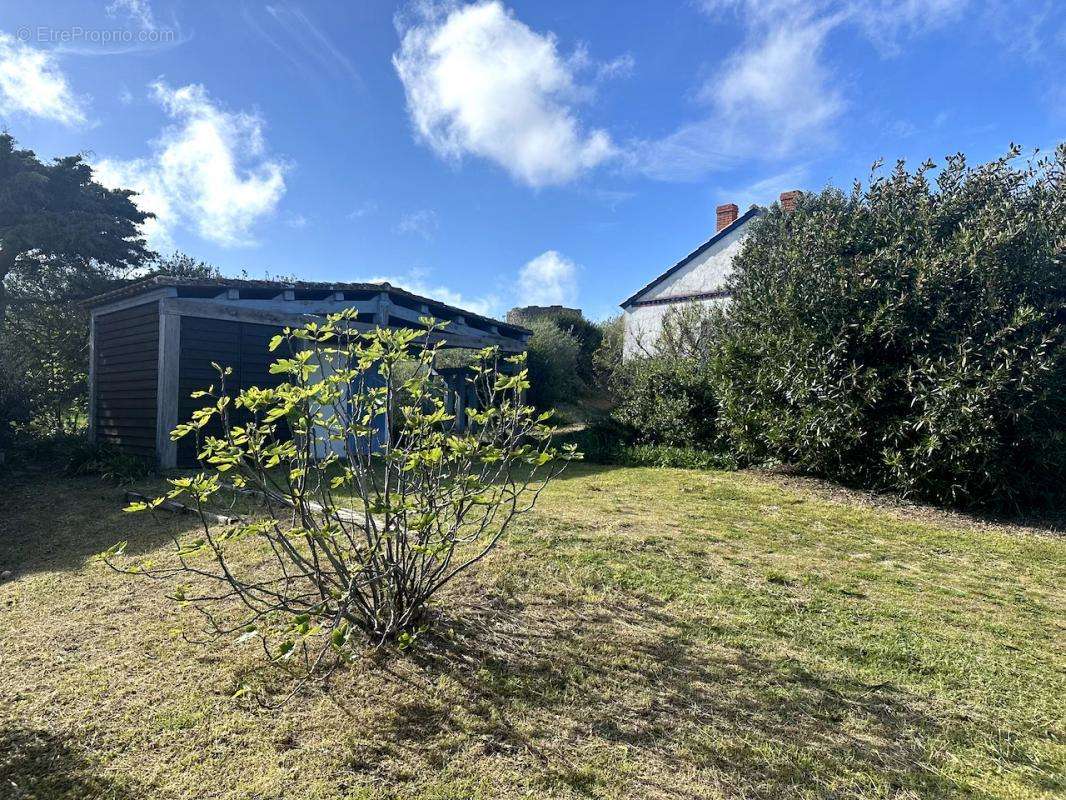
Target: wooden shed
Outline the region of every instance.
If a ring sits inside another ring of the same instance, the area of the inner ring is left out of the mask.
[[[356,328],[367,330],[377,327],[419,327],[419,317],[430,316],[449,323],[442,337],[447,347],[479,349],[494,344],[507,354],[525,351],[530,330],[469,312],[383,283],[288,283],[272,281],[154,277],[88,300],[90,312],[89,424],[92,441],[111,444],[120,451],[154,459],[161,468],[196,465],[192,441],[171,442],[170,431],[203,403],[190,398],[189,394],[218,380],[211,361],[233,368],[232,389],[275,386],[282,378],[267,371],[276,356],[268,351],[269,340],[286,326],[295,327],[347,308],[357,309]],[[460,391],[460,375],[450,373],[444,377]]]

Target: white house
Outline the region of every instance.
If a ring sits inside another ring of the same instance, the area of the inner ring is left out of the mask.
[[[692,304],[707,306],[721,306],[729,302],[727,282],[732,272],[732,262],[740,249],[750,223],[766,211],[755,205],[739,217],[737,204],[718,205],[716,232],[714,236],[620,304],[624,312],[623,358],[654,352],[662,329],[663,320],[670,310]],[[787,209],[794,207],[801,192],[782,192],[780,199],[782,206]]]

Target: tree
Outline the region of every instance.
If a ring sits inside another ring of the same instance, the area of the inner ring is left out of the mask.
[[[88,315],[78,302],[115,287],[122,277],[152,255],[138,235],[138,226],[151,216],[137,209],[128,190],[107,190],[93,180],[91,168],[78,156],[55,159],[51,164],[42,163],[32,151],[16,149],[14,138],[0,133],[0,372],[0,414],[7,422],[36,423],[48,431],[70,429],[83,414],[87,367]],[[6,424],[0,439],[10,438],[12,431]]]
[[[470,427],[456,432],[440,383],[432,378],[441,343],[427,344],[442,328],[426,318],[426,331],[377,329],[361,334],[350,329],[356,313],[343,312],[322,323],[283,332],[270,345],[290,352],[270,369],[288,380],[274,389],[245,388],[234,399],[226,394],[224,371],[215,386],[200,394],[211,403],[174,431],[174,437],[196,436],[205,473],[172,480],[173,489],[165,497],[128,508],[145,511],[171,499],[190,496],[201,510],[202,531],[178,541],[174,566],[119,565],[120,545],[104,555],[116,569],[191,581],[178,586],[174,597],[203,611],[210,634],[259,639],[273,660],[301,659],[308,674],[328,660],[338,664],[356,652],[362,643],[409,642],[427,622],[427,604],[448,582],[483,559],[517,516],[531,510],[540,492],[575,453],[552,447],[552,428],[520,399],[528,384],[523,355],[504,358],[494,349],[479,351],[471,381],[481,403],[468,412]],[[264,515],[236,524],[215,524],[201,509],[211,500],[251,491],[264,500]],[[223,436],[203,438],[202,431],[212,420],[220,420]],[[241,558],[241,543],[247,540],[255,558]],[[238,600],[238,610],[216,608],[227,600]]]
[[[139,226],[154,215],[138,209],[132,199],[135,193],[129,190],[110,190],[94,181],[91,168],[80,155],[57,158],[50,164],[42,163],[32,150],[18,150],[13,136],[3,132],[0,136],[0,334],[4,333],[9,306],[21,307],[34,302],[33,294],[11,293],[11,281],[54,268],[73,270],[85,276],[114,276],[141,266],[152,254],[139,234]],[[24,279],[19,285],[25,290],[32,284]]]
[[[1060,145],[1054,156],[1020,166],[1018,149],[988,164],[971,168],[962,155],[951,156],[934,180],[931,162],[911,174],[903,164],[846,194],[832,189],[804,197],[792,213],[777,206],[755,224],[734,264],[733,293],[720,367],[721,423],[742,456],[752,459],[774,458],[841,480],[954,503],[1009,505],[1062,497],[1066,480],[1066,330],[1062,307],[1066,296],[1066,145]]]
[[[529,365],[532,386],[531,398],[538,407],[549,408],[566,401],[572,402],[587,396],[596,388],[598,381],[595,358],[604,336],[601,326],[584,318],[579,310],[566,308],[552,307],[529,314],[527,309],[514,309],[508,316],[515,322],[529,327],[533,332],[529,345]]]
[[[218,268],[214,266],[180,251],[175,251],[171,256],[158,258],[151,264],[143,278],[159,276],[199,279],[212,279],[221,278],[221,273]]]
[[[114,283],[95,275],[86,275],[77,270],[65,269],[53,265],[46,269],[24,269],[9,278],[9,284],[17,296],[24,299],[32,296],[33,302],[20,302],[18,313],[10,315],[0,346],[4,371],[17,378],[17,390],[13,393],[21,402],[28,417],[21,421],[25,424],[33,423],[41,433],[57,432],[72,433],[82,421],[86,408],[88,353],[88,314],[72,297],[86,296],[112,287]]]

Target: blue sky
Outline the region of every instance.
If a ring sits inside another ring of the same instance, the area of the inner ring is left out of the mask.
[[[160,251],[182,250],[232,272],[291,274],[310,280],[384,279],[483,312],[501,314],[515,304],[560,302],[581,307],[595,319],[615,312],[617,303],[712,234],[716,204],[770,203],[782,190],[851,184],[876,160],[918,162],[961,150],[976,162],[1001,154],[1010,142],[1047,149],[1063,138],[1066,118],[1066,15],[1056,2],[945,0],[818,2],[732,0],[644,3],[611,0],[487,3],[182,2],[135,0],[66,3],[8,1],[0,10],[0,125],[44,158],[84,151],[104,182],[138,189],[144,205],[160,216],[147,233]]]

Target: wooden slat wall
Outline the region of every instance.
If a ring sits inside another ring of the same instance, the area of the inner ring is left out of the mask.
[[[205,389],[212,385],[219,390],[219,377],[211,362],[233,368],[233,374],[227,377],[227,394],[234,396],[242,389],[252,386],[273,387],[284,381],[284,376],[269,374],[269,365],[282,355],[280,351],[273,353],[268,350],[269,339],[282,331],[281,327],[186,316],[182,316],[180,343],[178,422],[188,422],[193,412],[207,404],[207,398],[192,399],[190,395],[193,391]],[[177,460],[179,466],[186,467],[196,466],[195,439],[190,436],[179,440]],[[205,435],[221,436],[221,426],[215,421],[205,431]]]
[[[112,445],[124,452],[154,458],[156,438],[159,322],[158,302],[151,302],[95,317],[94,326],[94,377],[96,389],[95,431],[98,442]]]

